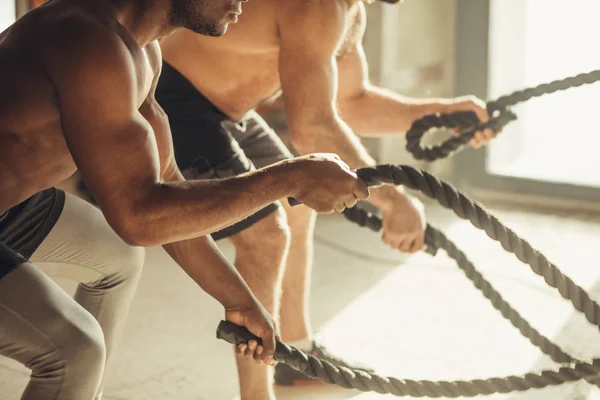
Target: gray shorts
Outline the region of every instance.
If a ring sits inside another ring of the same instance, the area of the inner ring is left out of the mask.
[[[168,116],[173,138],[175,156],[178,166],[187,179],[205,179],[224,178],[250,171],[286,159],[293,158],[293,155],[278,136],[256,112],[252,111],[239,121],[232,120],[219,110],[182,75],[167,63],[163,63],[163,68],[156,92],[156,98]],[[282,206],[278,203],[273,203],[247,218],[212,235],[215,240],[230,236],[243,230],[275,211]]]
[[[240,121],[222,120],[220,134],[226,136],[232,153],[227,159],[216,162],[212,156],[204,155],[199,151],[197,156],[190,165],[186,165],[183,170],[186,178],[193,179],[225,178],[264,167],[283,160],[293,158],[294,156],[276,133],[258,113],[251,111]],[[207,131],[199,134],[209,134]]]

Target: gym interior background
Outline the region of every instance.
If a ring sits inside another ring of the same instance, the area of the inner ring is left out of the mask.
[[[471,379],[516,374],[555,366],[492,309],[447,257],[418,254],[409,257],[384,248],[376,234],[350,224],[339,216],[321,216],[318,223],[311,310],[314,323],[321,331],[323,341],[335,351],[374,366],[379,373],[403,378],[441,380]],[[600,64],[600,53],[593,50],[593,38],[600,36],[600,29],[595,20],[600,8],[597,0],[578,0],[568,3],[556,0],[408,0],[400,6],[368,5],[369,20],[365,44],[373,82],[415,97],[473,94],[491,100],[514,90],[596,69]],[[404,137],[368,140],[366,144],[381,163],[408,164],[422,168],[450,181],[484,204],[597,299],[600,295],[600,268],[596,253],[600,231],[600,159],[595,155],[600,142],[595,107],[600,97],[600,83],[544,97],[515,108],[519,118],[485,149],[465,151],[455,157],[431,163],[416,162],[404,149]],[[122,344],[107,377],[105,399],[230,399],[237,391],[235,368],[229,346],[213,338],[216,326],[222,317],[220,307],[185,277],[160,248],[148,249],[147,263]],[[573,308],[523,265],[473,227],[430,201],[426,201],[429,221],[462,246],[479,269],[518,311],[545,335],[575,355],[587,360],[600,355],[600,337]],[[487,397],[491,399],[600,399],[600,390],[584,381],[548,389]],[[277,390],[279,399],[381,399],[390,397],[323,386]],[[28,371],[4,358],[0,362],[0,399],[16,399],[25,383]],[[0,30],[5,28],[37,1],[1,0],[0,5]],[[269,117],[285,137],[284,116],[277,112]],[[68,292],[74,290],[73,282],[59,281]],[[224,242],[223,250],[231,258],[233,250]]]

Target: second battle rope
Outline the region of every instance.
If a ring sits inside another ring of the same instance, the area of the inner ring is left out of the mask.
[[[507,319],[533,344],[563,366],[556,370],[548,370],[517,376],[468,381],[426,381],[404,380],[371,374],[364,371],[339,367],[311,356],[281,342],[277,343],[275,359],[286,364],[311,377],[347,388],[404,396],[423,397],[470,397],[487,394],[512,392],[557,385],[582,379],[596,385],[600,371],[600,357],[587,362],[576,360],[536,330],[514,310],[476,269],[463,252],[442,233],[429,226],[426,232],[426,242],[430,253],[434,253],[436,249],[444,249],[450,257],[454,259],[467,276],[501,314]],[[563,298],[570,300],[577,310],[585,314],[588,321],[600,329],[600,308],[582,288],[578,286],[525,240],[519,237],[480,205],[450,185],[423,171],[407,166],[384,165],[373,168],[358,169],[357,174],[369,185],[387,184],[402,185],[420,191],[439,202],[443,207],[451,209],[461,218],[469,220],[474,226],[485,231],[489,237],[501,243],[502,247],[530,266],[535,273],[543,277],[547,284],[557,289]],[[218,337],[232,343],[243,343],[257,339],[246,330],[228,322],[222,322],[217,333]],[[381,220],[375,216],[355,208],[345,211],[346,218],[374,230],[381,230]]]
[[[517,119],[516,115],[508,108],[519,103],[525,102],[533,98],[572,88],[590,84],[600,81],[600,69],[587,73],[585,73],[518,91],[501,97],[496,100],[487,103],[487,109],[491,119],[482,124],[474,112],[460,112],[449,114],[436,114],[426,116],[414,122],[406,135],[406,148],[417,159],[429,161],[447,157],[453,153],[461,150],[474,136],[478,131],[487,128],[497,131],[501,129],[510,122]],[[462,129],[461,133],[438,146],[422,147],[421,140],[426,133],[437,128]]]

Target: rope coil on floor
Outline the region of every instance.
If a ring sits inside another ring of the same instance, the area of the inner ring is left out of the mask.
[[[585,73],[518,91],[501,97],[494,101],[488,102],[487,107],[490,118],[486,123],[482,123],[474,112],[460,112],[449,114],[440,114],[428,115],[414,122],[406,135],[406,148],[416,159],[430,161],[447,157],[463,149],[478,131],[489,128],[495,131],[500,130],[510,122],[516,120],[517,116],[508,107],[528,101],[533,98],[593,83],[600,81],[600,69],[587,73]],[[436,146],[421,147],[421,140],[425,134],[441,128],[461,129],[461,133]]]
[[[335,366],[278,341],[274,360],[285,363],[308,376],[346,388],[405,396],[420,397],[469,397],[499,393],[506,393],[558,385],[583,379],[596,385],[600,371],[600,357],[587,362],[576,360],[536,330],[509,305],[474,266],[462,251],[440,231],[428,226],[426,232],[427,251],[432,254],[440,248],[454,259],[465,274],[503,316],[537,347],[561,365],[557,370],[547,370],[523,375],[464,381],[427,381],[404,380],[372,374],[361,370]],[[543,277],[546,283],[554,288],[578,310],[584,314],[589,322],[600,329],[600,308],[585,291],[564,274],[542,254],[533,248],[529,243],[503,224],[480,204],[473,201],[450,184],[439,179],[426,172],[407,166],[382,165],[374,168],[362,168],[357,171],[358,176],[370,186],[381,184],[404,185],[411,189],[420,191],[429,197],[436,200],[444,207],[452,210],[461,218],[469,220],[475,227],[485,231],[490,238],[499,242],[505,250],[511,252],[521,261],[529,265],[533,272]],[[245,329],[224,320],[219,326],[217,337],[236,344],[258,339]],[[358,208],[344,211],[346,217],[362,226],[375,230],[381,230],[381,219]]]

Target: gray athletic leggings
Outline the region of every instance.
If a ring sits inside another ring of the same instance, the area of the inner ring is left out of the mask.
[[[144,249],[126,245],[112,230],[99,210],[81,199],[67,194],[63,211],[55,226],[27,263],[21,265],[0,280],[0,354],[16,360],[32,370],[30,381],[22,396],[22,400],[92,400],[101,397],[101,387],[106,361],[119,340],[140,275],[144,258]],[[73,279],[80,283],[73,299],[45,275]]]

